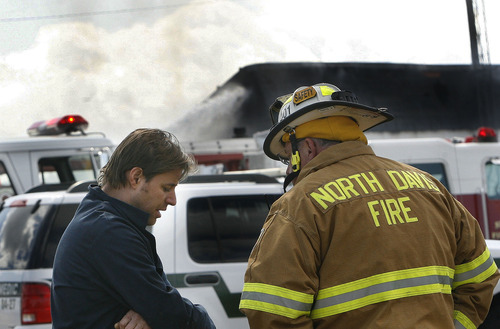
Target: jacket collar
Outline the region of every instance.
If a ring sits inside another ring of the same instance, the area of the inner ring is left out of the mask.
[[[112,197],[105,193],[100,187],[96,185],[89,186],[89,195],[94,199],[98,199],[106,202],[117,211],[119,215],[136,226],[142,229],[146,228],[149,218],[149,214],[145,212],[140,209],[118,199]]]
[[[302,169],[297,179],[298,182],[311,173],[323,168],[352,157],[360,155],[375,155],[371,147],[360,141],[346,141],[329,147],[321,152],[313,159],[306,164]]]

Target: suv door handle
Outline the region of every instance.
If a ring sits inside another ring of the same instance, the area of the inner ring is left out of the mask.
[[[216,285],[220,282],[220,277],[218,273],[200,273],[198,274],[186,274],[184,278],[185,281],[187,285]]]

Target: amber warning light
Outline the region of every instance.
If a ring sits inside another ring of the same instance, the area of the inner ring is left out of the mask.
[[[28,128],[28,136],[40,136],[55,135],[66,134],[68,135],[74,132],[79,132],[85,135],[84,130],[88,128],[88,123],[82,116],[78,115],[67,115],[65,116],[43,121],[40,121],[33,124]]]

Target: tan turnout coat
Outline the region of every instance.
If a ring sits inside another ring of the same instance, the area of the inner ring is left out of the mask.
[[[260,236],[250,256],[240,307],[247,317],[252,329],[311,328],[325,329],[340,328],[409,328],[475,328],[486,318],[494,289],[499,277],[498,270],[489,253],[478,223],[466,209],[432,176],[408,165],[376,156],[370,147],[361,142],[343,142],[326,149],[304,166],[294,187],[273,204]]]

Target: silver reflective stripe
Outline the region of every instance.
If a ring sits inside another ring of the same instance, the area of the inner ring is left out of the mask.
[[[455,329],[468,329],[463,325],[459,322],[459,321],[455,319],[454,322]]]
[[[341,304],[357,300],[362,298],[388,292],[392,292],[401,289],[436,284],[451,286],[452,280],[449,276],[443,275],[432,275],[428,276],[404,279],[376,284],[363,288],[323,299],[317,300],[314,306],[314,310],[316,310]],[[393,299],[388,296],[387,298],[381,297],[381,301],[377,299],[375,302],[379,302]]]

